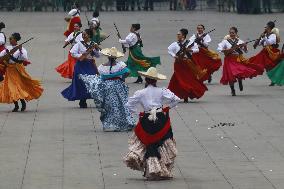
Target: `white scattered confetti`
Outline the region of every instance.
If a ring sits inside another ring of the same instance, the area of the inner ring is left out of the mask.
[[[235,145],[234,147],[237,148],[239,147]]]
[[[208,129],[210,130],[212,128],[209,127]]]
[[[254,160],[256,158],[253,157],[250,159]]]
[[[274,170],[269,170],[271,172]]]
[[[118,174],[115,173],[112,175],[116,176]]]
[[[198,120],[195,121],[198,122]]]
[[[224,137],[222,136],[219,138],[224,139]]]

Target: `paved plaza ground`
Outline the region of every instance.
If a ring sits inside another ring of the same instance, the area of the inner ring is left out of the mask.
[[[171,111],[172,124],[179,151],[175,166],[175,176],[173,180],[156,182],[144,180],[141,173],[129,169],[122,163],[122,157],[127,151],[127,141],[131,133],[103,133],[99,117],[99,113],[95,108],[79,109],[78,102],[68,102],[59,93],[71,83],[67,80],[63,79],[53,69],[67,58],[67,50],[63,50],[63,33],[66,27],[64,20],[65,13],[16,13],[0,12],[0,20],[5,22],[7,27],[4,31],[8,36],[13,32],[21,32],[23,40],[32,37],[36,37],[33,41],[25,46],[28,50],[32,64],[26,68],[32,76],[41,79],[45,90],[43,96],[37,101],[29,102],[26,113],[11,113],[12,105],[0,104],[0,189],[174,189],[280,189],[284,189],[284,87],[268,87],[269,81],[266,75],[250,80],[244,81],[244,92],[237,91],[238,96],[232,97],[228,86],[219,85],[221,70],[214,74],[212,84],[208,85],[209,91],[200,99],[187,104],[181,103]],[[127,34],[130,24],[138,22],[142,25],[141,34],[144,40],[144,51],[146,55],[160,55],[162,60],[159,70],[170,78],[173,71],[173,61],[167,53],[167,46],[175,40],[178,29],[185,27],[193,33],[197,24],[202,23],[208,30],[216,28],[215,32],[211,34],[213,41],[210,45],[211,49],[216,49],[217,44],[224,36],[230,26],[238,26],[240,37],[245,40],[256,38],[263,29],[267,21],[277,19],[276,23],[281,31],[281,35],[284,39],[284,29],[283,14],[257,15],[220,14],[215,12],[143,12],[135,13],[131,12],[123,13],[112,12],[101,14],[102,27],[104,31],[112,35],[103,43],[103,47],[119,46],[113,26],[113,21],[118,25],[123,36]],[[133,83],[134,79],[127,79],[131,95],[136,90],[144,87]],[[234,122],[235,126],[212,127],[220,122]],[[159,82],[159,86],[166,86],[170,80]],[[248,56],[257,53],[251,47]],[[94,103],[89,99],[88,105],[94,108]],[[106,58],[101,58],[97,64],[104,62]],[[86,25],[85,17],[82,24]]]

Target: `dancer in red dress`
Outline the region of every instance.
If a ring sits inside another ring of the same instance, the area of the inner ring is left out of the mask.
[[[274,68],[279,60],[280,56],[280,51],[278,48],[280,40],[279,35],[279,30],[275,27],[275,23],[271,21],[267,23],[267,24],[264,31],[254,45],[255,50],[256,49],[258,45],[263,47],[263,49],[256,55],[250,58],[249,61],[253,64],[257,65],[262,68],[263,72],[265,68],[265,70],[268,71]],[[273,84],[274,83],[269,84],[272,86]]]
[[[74,68],[76,61],[77,60],[73,57],[72,57],[70,52],[69,51],[67,61],[57,67],[56,66],[56,70],[62,77],[71,79],[73,78]],[[65,41],[64,49],[67,45],[71,44],[71,48],[70,49],[78,42],[83,41],[82,34],[80,30],[81,26],[82,27],[81,23],[75,23],[74,26],[74,32],[73,32],[69,35]]]
[[[188,29],[181,29],[177,35],[177,42],[173,42],[168,48],[168,52],[171,56],[175,58],[174,67],[174,73],[170,81],[168,88],[176,95],[180,98],[185,100],[183,101],[188,103],[188,98],[192,99],[196,98],[198,99],[203,96],[207,88],[203,83],[201,79],[203,78],[206,73],[206,70],[202,70],[199,66],[195,64],[192,58],[192,54],[198,52],[198,45],[194,41],[186,40],[186,37],[188,33]]]
[[[225,57],[224,60],[222,77],[220,82],[224,85],[230,85],[231,91],[232,96],[236,96],[234,85],[234,83],[238,81],[240,91],[243,91],[243,87],[242,80],[246,78],[251,78],[257,76],[258,74],[257,70],[253,68],[250,64],[247,59],[244,58],[243,53],[248,51],[247,50],[247,43],[246,43],[240,39],[239,39],[237,35],[238,31],[236,27],[232,27],[229,31],[229,36],[226,36],[222,42],[218,44],[218,51],[224,53]]]
[[[211,43],[211,38],[209,34],[205,33],[205,29],[204,25],[200,24],[197,27],[197,33],[193,35],[190,39],[190,41],[194,41],[198,44],[199,48],[199,52],[195,53],[192,54],[192,58],[194,59],[195,63],[199,65],[202,69],[206,69],[207,70],[207,74],[201,79],[203,80],[208,80],[208,83],[211,83],[212,79],[212,74],[219,69],[222,65],[221,59],[218,53],[217,53],[213,51],[208,48],[210,41]]]
[[[71,10],[68,14],[70,16],[71,16],[71,18],[69,17],[65,18],[65,21],[68,22],[67,29],[64,33],[64,34],[67,38],[73,31],[74,33],[74,25],[77,23],[81,23],[80,14],[80,10],[77,8],[75,8]]]

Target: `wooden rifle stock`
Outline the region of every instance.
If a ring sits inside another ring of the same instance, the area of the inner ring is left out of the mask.
[[[121,36],[119,31],[115,23],[114,22],[114,26],[117,32],[117,35],[120,40],[121,38]],[[123,43],[122,45],[121,43],[123,52],[124,53],[126,52],[126,48]]]

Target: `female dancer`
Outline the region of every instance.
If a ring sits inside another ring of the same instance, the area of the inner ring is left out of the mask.
[[[156,68],[152,67],[145,72],[138,72],[143,76],[145,76],[146,88],[135,92],[134,96],[129,98],[127,105],[133,113],[137,112],[137,106],[139,105],[143,107],[143,111],[139,116],[139,120],[133,134],[129,140],[129,151],[124,158],[125,164],[131,169],[144,172],[143,176],[150,180],[172,179],[173,175],[172,173],[174,165],[174,160],[177,154],[176,144],[173,135],[169,114],[169,109],[175,107],[178,103],[181,100],[169,90],[165,88],[161,88],[157,87],[157,80],[163,80],[167,77],[157,72]],[[168,107],[164,107],[167,103]]]
[[[140,28],[140,24],[132,24],[131,29],[130,27],[130,32],[126,38],[124,39],[126,40],[119,39],[119,42],[128,47],[129,47],[129,56],[127,62],[126,61],[127,66],[130,70],[130,77],[138,77],[138,79],[133,83],[141,83],[143,82],[142,77],[138,75],[138,71],[145,71],[150,67],[154,67],[158,64],[160,64],[160,57],[147,57],[143,55],[142,50],[143,45],[141,37],[138,31]]]
[[[3,81],[0,85],[0,103],[14,103],[15,107],[12,111],[16,113],[19,109],[18,101],[20,100],[22,106],[21,111],[26,111],[26,102],[24,101],[29,101],[34,99],[38,99],[41,95],[43,91],[39,81],[32,79],[30,75],[26,71],[23,62],[28,60],[27,52],[26,49],[21,46],[18,46],[18,41],[20,41],[21,37],[19,33],[13,33],[9,39],[11,46],[9,46],[0,53],[0,57],[9,57],[2,61],[6,64],[6,71],[5,76]],[[14,48],[17,48],[14,53]],[[7,56],[8,53],[11,56]]]
[[[95,75],[99,72],[97,72],[97,66],[96,68],[94,57],[99,57],[98,49],[99,49],[98,45],[96,43],[92,43],[90,40],[92,36],[92,32],[90,29],[86,29],[86,30],[82,32],[83,41],[79,42],[74,45],[70,51],[71,54],[77,61],[75,65],[73,78],[70,86],[61,92],[64,98],[68,99],[70,101],[80,100],[79,104],[80,108],[87,108],[86,98],[87,99],[91,99],[91,97],[89,93],[88,93],[83,81],[79,79],[79,74],[82,74]]]
[[[207,71],[206,75],[204,76],[203,80],[208,80],[208,83],[211,83],[212,79],[212,74],[220,68],[222,64],[220,56],[215,52],[209,49],[208,48],[210,41],[211,43],[211,38],[209,34],[205,33],[205,29],[204,25],[200,24],[197,27],[197,33],[193,35],[190,39],[190,41],[195,41],[197,44],[199,48],[199,52],[195,53],[192,54],[192,57],[195,63],[201,67],[202,69],[206,69]]]
[[[203,96],[207,88],[203,83],[202,79],[206,73],[206,70],[202,70],[194,61],[191,57],[193,53],[199,52],[197,44],[193,41],[185,40],[188,33],[188,29],[181,29],[177,35],[177,42],[173,42],[168,48],[168,52],[171,56],[175,58],[174,67],[174,73],[170,81],[168,88],[169,89],[186,103],[188,102],[188,98],[192,99],[197,98],[197,99]]]
[[[96,107],[101,114],[100,118],[102,122],[104,131],[125,131],[132,130],[135,124],[134,120],[131,116],[129,109],[124,105],[127,103],[128,93],[128,86],[125,84],[124,79],[129,74],[129,70],[124,62],[117,61],[117,57],[118,58],[125,56],[114,47],[101,50],[102,54],[108,57],[108,62],[99,66],[98,69],[100,76],[90,75],[82,75],[81,78],[84,82],[86,86],[88,91],[94,99]]]
[[[248,51],[247,50],[247,43],[238,38],[238,34],[237,36],[238,31],[236,27],[231,27],[229,31],[229,35],[227,39],[226,36],[222,42],[218,44],[218,46],[217,50],[225,55],[223,67],[223,72],[221,80],[221,84],[225,85],[229,84],[231,89],[231,92],[232,96],[236,96],[234,85],[234,83],[238,81],[240,91],[243,91],[243,87],[242,80],[246,78],[251,78],[257,76],[258,74],[257,70],[253,69],[251,65],[249,64],[248,60],[244,58],[243,53]]]
[[[0,22],[0,52],[2,52],[5,48],[6,41],[6,37],[4,33],[5,32],[1,32],[3,31],[1,30],[5,28],[5,24],[2,22]],[[1,63],[0,61],[0,82],[3,81],[4,77],[3,79],[3,76],[5,72],[5,67],[4,63]]]
[[[71,79],[73,78],[74,68],[76,61],[77,60],[73,57],[72,57],[70,52],[68,52],[68,59],[62,64],[57,67],[56,70],[62,77]],[[74,32],[73,32],[66,38],[64,48],[68,45],[70,44],[72,45],[71,49],[77,42],[83,41],[82,34],[82,33],[80,30],[82,26],[81,23],[75,23],[74,26]]]
[[[283,44],[281,52],[281,59],[279,63],[277,63],[277,65],[271,70],[267,72],[267,74],[269,78],[271,81],[271,86],[276,85],[274,84],[281,86],[283,86],[284,84],[284,44]]]
[[[81,23],[80,15],[80,11],[79,8],[75,8],[71,10],[68,14],[69,17],[67,17],[66,16],[65,21],[68,22],[67,29],[64,33],[64,34],[67,38],[74,30],[74,24],[77,23]]]

